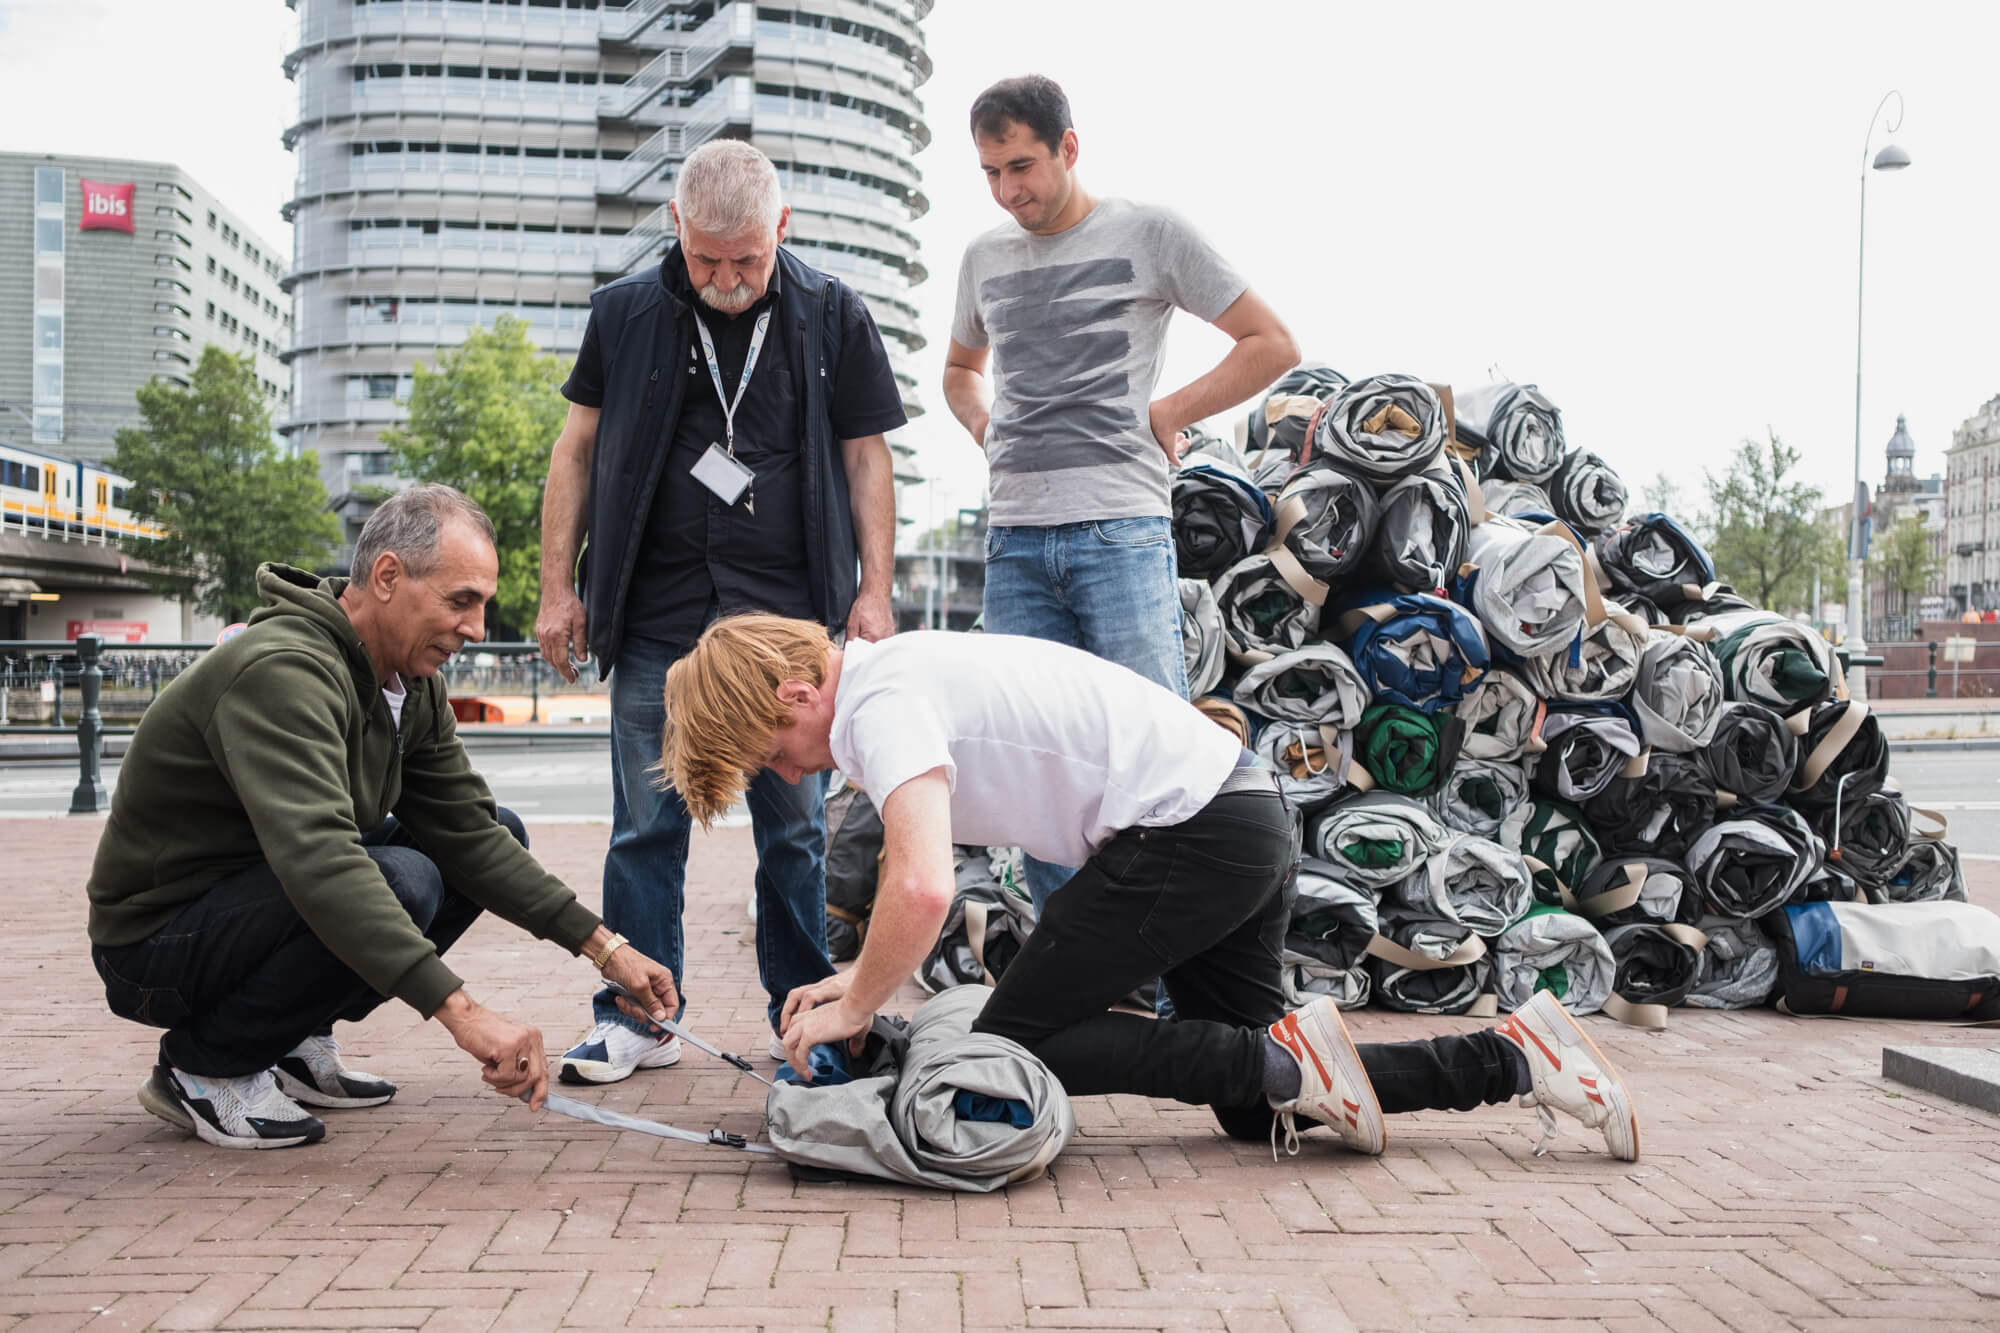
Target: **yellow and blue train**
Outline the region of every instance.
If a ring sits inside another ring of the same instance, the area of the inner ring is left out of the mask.
[[[0,530],[20,530],[106,540],[124,537],[156,538],[163,534],[159,526],[136,518],[126,504],[131,481],[99,466],[49,455],[16,444],[0,443]]]

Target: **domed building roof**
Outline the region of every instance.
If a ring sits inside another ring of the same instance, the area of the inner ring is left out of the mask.
[[[1914,458],[1915,446],[1907,431],[1905,416],[1899,415],[1897,419],[1896,428],[1887,446],[1886,453],[1889,458]]]

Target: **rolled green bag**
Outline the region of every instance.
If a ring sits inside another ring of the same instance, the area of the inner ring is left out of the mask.
[[[1330,806],[1314,815],[1307,828],[1306,848],[1328,867],[1326,873],[1353,884],[1378,890],[1423,868],[1445,846],[1452,836],[1422,803],[1391,793],[1374,790]]]
[[[1377,704],[1366,708],[1355,728],[1356,756],[1382,790],[1413,797],[1426,795],[1435,790],[1457,762],[1463,728],[1447,711],[1429,715],[1395,704]]]
[[[1328,726],[1337,730],[1352,728],[1365,718],[1370,696],[1367,687],[1348,655],[1334,644],[1316,642],[1279,654],[1246,670],[1233,690],[1237,704],[1271,719]]]
[[[1711,646],[1720,665],[1728,699],[1759,703],[1787,717],[1830,697],[1834,673],[1831,646],[1813,629],[1766,610],[1733,610],[1688,621],[1715,633]]]
[[[1553,905],[1537,905],[1499,935],[1492,947],[1495,987],[1501,1009],[1509,1013],[1527,1003],[1537,991],[1548,990],[1575,1016],[1598,1012],[1611,992],[1618,965],[1599,929],[1583,918]]]
[[[1528,798],[1526,769],[1519,761],[1462,758],[1445,775],[1437,790],[1428,797],[1427,803],[1440,820],[1450,828],[1498,841],[1505,819]]]
[[[1535,897],[1541,903],[1561,905],[1561,892],[1551,876],[1563,886],[1578,886],[1602,859],[1602,849],[1586,818],[1576,807],[1553,799],[1539,798],[1520,805],[1505,821],[1499,841],[1547,867],[1545,872],[1532,869]]]
[[[1491,840],[1460,833],[1421,868],[1387,887],[1384,897],[1464,924],[1478,935],[1489,937],[1499,935],[1535,905],[1531,875],[1521,855]]]

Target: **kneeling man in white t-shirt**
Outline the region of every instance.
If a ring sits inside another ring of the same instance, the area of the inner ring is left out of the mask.
[[[1060,644],[1015,636],[920,633],[834,647],[816,622],[745,614],[715,621],[666,676],[663,773],[704,826],[729,807],[753,772],[769,767],[788,781],[836,766],[872,795],[885,825],[885,854],[868,938],[852,970],[791,992],[781,1016],[781,1036],[794,1069],[809,1070],[808,1048],[860,1035],[935,943],[954,896],[953,843],[1013,844],[1046,861],[1080,867],[1002,977],[976,1025],[1032,1050],[1072,1094],[1137,1093],[1209,1106],[1232,1138],[1280,1140],[1297,1152],[1297,1115],[1331,1126],[1349,1148],[1374,1155],[1385,1148],[1384,1112],[1471,1107],[1522,1096],[1552,1132],[1557,1109],[1601,1130],[1616,1157],[1637,1160],[1638,1122],[1620,1079],[1554,996],[1544,991],[1493,1029],[1417,1042],[1355,1045],[1330,998],[1287,1014],[1279,982],[1286,886],[1296,854],[1289,816],[1270,773],[1187,702],[1125,668]],[[1169,1022],[1108,1009],[1152,977],[1164,975],[1178,1014]]]

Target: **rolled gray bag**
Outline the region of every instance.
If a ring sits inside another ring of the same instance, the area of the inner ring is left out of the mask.
[[[1708,745],[1695,753],[1695,760],[1720,794],[1727,792],[1738,802],[1748,805],[1782,802],[1797,768],[1798,740],[1777,713],[1756,703],[1730,702],[1723,705],[1715,734]]]
[[[1186,576],[1210,580],[1265,546],[1271,528],[1271,504],[1230,448],[1227,454],[1190,457],[1172,476],[1170,500],[1177,569]]]
[[[1912,811],[1900,791],[1883,788],[1814,812],[1813,828],[1827,843],[1826,858],[1872,893],[1889,881],[1909,856],[1913,843]]]
[[[1683,1002],[1688,1007],[1715,1009],[1740,1009],[1764,1006],[1779,983],[1779,965],[1776,947],[1753,919],[1705,914],[1694,925],[1706,938],[1695,980]]]
[[[1544,704],[1530,683],[1513,669],[1495,667],[1487,671],[1458,704],[1453,713],[1465,728],[1461,754],[1469,758],[1501,760],[1517,759],[1545,748],[1541,736]]]
[[[1554,513],[1588,536],[1595,536],[1616,526],[1623,517],[1629,493],[1618,473],[1594,453],[1572,449],[1548,483]]]
[[[1189,697],[1210,693],[1221,680],[1227,663],[1223,625],[1219,608],[1210,584],[1196,579],[1179,579],[1178,586],[1181,609],[1181,629]]]
[[[1279,447],[1251,451],[1245,455],[1245,465],[1257,486],[1275,503],[1295,467],[1295,463],[1288,451]]]
[[[1366,961],[1351,968],[1341,968],[1286,947],[1281,950],[1280,984],[1287,1006],[1293,1008],[1302,1007],[1321,997],[1331,998],[1338,1008],[1345,1010],[1367,1007],[1372,993],[1372,980]]]
[[[1686,856],[1687,865],[1709,914],[1756,918],[1790,902],[1821,858],[1821,842],[1800,814],[1787,807],[1762,805],[1712,825],[1695,839]]]
[[[1566,451],[1559,410],[1536,386],[1502,382],[1454,393],[1457,433],[1461,442],[1480,449],[1480,474],[1543,484],[1558,471]]]
[[[1263,763],[1277,774],[1280,793],[1286,803],[1296,809],[1310,811],[1328,803],[1353,786],[1369,781],[1353,763],[1353,733],[1311,723],[1268,721],[1257,733],[1252,748]]]
[[[1323,601],[1327,584],[1357,568],[1371,551],[1380,509],[1373,486],[1365,479],[1340,470],[1331,460],[1318,457],[1289,475],[1275,501],[1274,549],[1269,552],[1284,572],[1319,585],[1319,596]],[[1297,570],[1286,569],[1286,557],[1278,554],[1279,548],[1288,554]]]
[[[1593,624],[1586,622],[1575,645],[1523,659],[1517,668],[1533,690],[1545,699],[1568,702],[1601,702],[1621,699],[1630,692],[1637,677],[1638,665],[1651,633],[1646,622],[1617,603],[1605,601],[1605,616]]]
[[[1436,463],[1446,444],[1446,418],[1436,390],[1414,376],[1391,373],[1361,378],[1336,391],[1327,401],[1312,443],[1315,454],[1329,458],[1341,469],[1367,479],[1380,489]]]
[[[1766,610],[1734,610],[1689,620],[1714,635],[1712,644],[1728,699],[1761,704],[1786,717],[1809,708],[1832,695],[1835,672],[1830,645],[1813,629]]]
[[[1484,505],[1488,514],[1509,516],[1520,514],[1552,515],[1556,513],[1549,495],[1536,483],[1489,478],[1480,483]]]
[[[1381,937],[1372,948],[1368,965],[1377,1005],[1402,1012],[1452,1015],[1472,1013],[1491,1015],[1498,1011],[1491,994],[1493,970],[1485,942],[1461,923],[1395,902],[1384,902],[1380,914]]]
[[[1724,698],[1719,666],[1707,646],[1690,637],[1657,629],[1651,633],[1640,658],[1627,703],[1639,720],[1643,737],[1651,747],[1675,753],[1690,753],[1710,744],[1718,725]]]
[[[1542,728],[1547,747],[1533,763],[1533,787],[1538,793],[1578,804],[1604,791],[1616,777],[1638,773],[1637,763],[1645,748],[1623,709],[1607,708],[1600,710],[1549,710]]]
[[[1618,966],[1600,931],[1585,919],[1559,907],[1537,906],[1511,925],[1492,942],[1494,986],[1502,1012],[1512,1012],[1528,1002],[1537,990],[1549,989],[1573,1015],[1598,1013],[1612,988]]]
[[[1870,901],[1878,903],[1949,901],[1969,901],[1957,847],[1939,837],[1920,835],[1912,841],[1909,855],[1895,873],[1880,885],[1871,886],[1868,891]]]
[[[982,1193],[1040,1176],[1076,1131],[1068,1096],[1048,1068],[1015,1041],[970,1029],[992,990],[982,986],[966,986],[945,991],[918,1008],[909,1030],[909,1046],[899,1073],[828,1087],[780,1083],[766,1097],[769,1141],[787,1161],[945,1190]],[[960,1092],[1026,1106],[1030,1126],[1018,1130],[1010,1122],[963,1118],[956,1107]]]
[[[1331,995],[1342,1008],[1358,1007],[1367,1001],[1369,982],[1365,963],[1368,947],[1378,931],[1378,910],[1372,891],[1342,881],[1333,868],[1310,856],[1301,860],[1284,947],[1283,980],[1289,1003],[1298,1004],[1319,995]]]
[[[1389,793],[1370,791],[1322,810],[1309,821],[1305,845],[1309,853],[1328,866],[1327,873],[1349,884],[1375,891],[1417,872],[1442,850],[1453,835],[1421,803]]]
[[[1386,490],[1381,498],[1372,553],[1372,567],[1397,590],[1408,593],[1437,593],[1448,586],[1465,560],[1468,534],[1472,530],[1464,483],[1455,470],[1441,466],[1405,478]]]
[[[1524,658],[1565,650],[1583,627],[1594,589],[1587,590],[1583,555],[1580,547],[1560,536],[1518,519],[1492,517],[1472,529],[1466,545],[1466,560],[1476,568],[1476,576],[1468,578],[1470,605],[1491,638]]]
[[[1268,556],[1259,554],[1237,563],[1215,581],[1214,591],[1225,634],[1227,652],[1238,659],[1252,664],[1300,647],[1319,637],[1320,605],[1304,598],[1290,585]]]
[[[1425,800],[1440,822],[1451,829],[1498,841],[1505,819],[1527,800],[1527,777],[1521,761],[1462,759],[1444,778],[1440,787]]]
[[[1386,887],[1383,896],[1463,924],[1483,937],[1498,936],[1534,906],[1533,886],[1529,871],[1520,854],[1492,840],[1459,833],[1420,869]]]
[[[1340,731],[1353,728],[1370,703],[1370,692],[1350,658],[1339,647],[1328,643],[1311,643],[1248,667],[1236,685],[1233,698],[1243,707],[1271,719],[1328,726]]]
[[[1604,930],[1624,924],[1666,923],[1678,920],[1698,899],[1687,870],[1680,861],[1646,856],[1614,856],[1599,862],[1574,890],[1575,911]]]
[[[1620,1004],[1605,1003],[1617,1018],[1644,1026],[1664,1026],[1664,1016],[1633,1012],[1639,1006],[1673,1007],[1682,1004],[1699,978],[1705,939],[1689,927],[1648,923],[1634,923],[1610,927],[1602,937],[1617,965],[1611,993]]]

